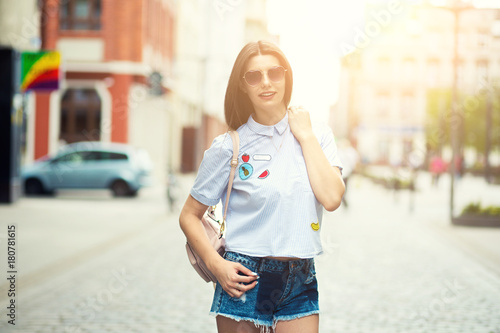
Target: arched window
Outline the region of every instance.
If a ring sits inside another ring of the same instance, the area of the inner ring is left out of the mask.
[[[60,134],[60,139],[67,143],[71,143],[81,141],[99,141],[101,136],[100,134],[101,112],[101,101],[95,89],[84,88],[82,89],[68,89],[64,94],[61,103]]]

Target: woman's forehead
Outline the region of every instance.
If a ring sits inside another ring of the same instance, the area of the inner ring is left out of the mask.
[[[279,60],[276,56],[267,54],[265,55],[260,55],[260,54],[252,57],[248,59],[247,65],[245,71],[252,70],[266,70],[273,67],[281,65]]]

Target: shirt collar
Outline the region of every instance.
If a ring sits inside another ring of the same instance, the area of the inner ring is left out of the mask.
[[[271,136],[272,137],[274,133],[275,128],[279,135],[282,135],[285,131],[288,126],[288,111],[283,118],[283,119],[278,122],[277,124],[269,126],[263,125],[259,123],[258,123],[253,119],[253,115],[250,116],[247,122],[248,127],[254,132],[261,135]]]

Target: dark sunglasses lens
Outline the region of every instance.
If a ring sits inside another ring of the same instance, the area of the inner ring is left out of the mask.
[[[270,69],[268,72],[269,79],[275,82],[277,82],[283,79],[285,72],[284,68],[282,67],[277,67]]]
[[[252,86],[255,85],[257,85],[261,80],[262,75],[260,71],[250,71],[245,74],[245,79],[248,84]]]

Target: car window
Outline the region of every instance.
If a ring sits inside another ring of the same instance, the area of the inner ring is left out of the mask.
[[[80,163],[83,161],[83,157],[81,153],[82,152],[73,152],[64,155],[56,159],[55,162],[63,162]]]
[[[82,152],[83,158],[84,161],[86,162],[97,161],[102,159],[102,152],[96,151],[84,151],[86,152]]]
[[[101,152],[101,159],[104,160],[127,160],[128,158],[126,154],[111,152]]]
[[[119,153],[110,153],[110,159],[113,160],[126,160],[128,159],[127,155]]]

